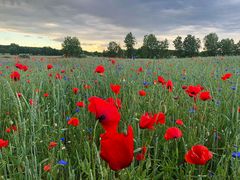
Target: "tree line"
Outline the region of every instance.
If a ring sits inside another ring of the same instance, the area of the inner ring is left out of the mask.
[[[122,50],[120,45],[113,41],[108,44],[107,50],[103,51],[103,56],[116,57],[122,57],[135,58],[133,57],[142,58],[166,58],[175,56],[178,57],[189,57],[200,56],[233,55],[240,55],[240,41],[235,44],[233,39],[226,38],[226,39],[219,40],[217,33],[211,33],[205,36],[203,40],[204,47],[202,52],[198,51],[201,47],[201,40],[192,35],[187,35],[183,40],[183,37],[179,36],[174,39],[173,44],[176,50],[169,50],[169,42],[166,38],[160,42],[154,34],[145,35],[144,37],[142,46],[139,48],[133,48],[136,44],[136,39],[131,32],[126,35],[124,41],[124,45],[125,43],[126,50]]]
[[[161,40],[157,39],[156,35],[152,34],[145,35],[143,41],[141,48],[135,48],[137,41],[133,34],[130,32],[125,36],[124,41],[124,45],[125,49],[121,48],[120,44],[114,41],[109,42],[106,50],[102,52],[90,52],[82,50],[80,42],[77,37],[66,36],[62,44],[62,49],[60,50],[49,47],[38,48],[36,47],[23,47],[13,43],[9,45],[0,45],[0,53],[10,53],[11,55],[26,54],[35,55],[52,56],[56,56],[63,55],[66,57],[73,57],[96,56],[112,57],[133,58],[158,58],[181,57],[208,56],[224,55],[240,55],[240,41],[235,44],[234,40],[229,38],[219,40],[217,33],[211,33],[205,36],[203,40],[203,51],[199,51],[201,47],[201,40],[190,34],[183,38],[184,37],[179,36],[174,39],[173,44],[176,50],[169,50],[169,42],[167,39]]]
[[[12,55],[26,54],[35,55],[52,56],[56,56],[63,55],[62,51],[60,50],[54,49],[50,47],[41,47],[43,48],[35,47],[29,47],[19,46],[18,44],[12,43],[9,45],[0,45],[0,53],[2,54],[6,54],[8,53]]]

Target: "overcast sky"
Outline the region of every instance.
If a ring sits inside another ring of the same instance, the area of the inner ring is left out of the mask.
[[[93,51],[97,50],[101,51],[106,48],[109,41],[115,41],[119,43],[123,46],[123,41],[125,36],[128,32],[132,32],[135,36],[137,40],[137,47],[141,46],[144,35],[154,33],[160,41],[166,38],[170,41],[170,48],[172,48],[172,41],[177,35],[185,36],[188,34],[192,34],[201,39],[208,33],[212,32],[216,32],[220,38],[232,38],[236,41],[240,41],[240,0],[0,0],[0,44],[9,44],[13,42],[20,45],[31,46],[49,46],[60,49],[63,40],[65,36],[77,36],[81,42],[81,46],[86,50]]]

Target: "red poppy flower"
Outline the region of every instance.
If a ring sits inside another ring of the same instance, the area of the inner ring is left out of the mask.
[[[65,70],[61,70],[61,73],[65,73]]]
[[[143,146],[140,154],[139,152],[136,156],[136,160],[141,161],[141,160],[145,160],[145,155],[147,150],[146,146]]]
[[[238,111],[240,114],[240,107],[238,107]]]
[[[232,75],[231,73],[227,73],[225,74],[220,78],[223,80],[224,81],[230,78]]]
[[[84,87],[84,89],[90,89],[92,87],[89,85],[85,84]]]
[[[139,93],[140,96],[146,96],[146,92],[144,90],[140,90]]]
[[[171,80],[168,80],[166,84],[166,88],[170,91],[168,92],[172,92],[173,88],[173,84]]]
[[[119,98],[113,99],[115,98],[109,97],[111,98],[107,98],[106,101],[115,106],[116,106],[117,109],[121,109],[122,108],[121,101]]]
[[[198,87],[202,90],[200,91],[204,90],[204,87],[199,84],[196,86]]]
[[[213,155],[208,149],[208,148],[202,145],[194,145],[196,146],[192,146],[191,150],[188,151],[185,155],[185,159],[188,163],[192,164],[201,165],[205,165],[211,158],[212,160]]]
[[[80,101],[76,103],[76,106],[79,107],[85,107],[85,105],[83,101]]]
[[[10,78],[14,80],[15,81],[16,81],[20,80],[20,76],[19,72],[15,71],[14,71],[10,74]]]
[[[55,77],[55,79],[62,79],[62,77],[58,72]]]
[[[45,94],[42,96],[47,97],[50,95],[48,93],[43,93]]]
[[[53,65],[52,64],[48,64],[47,67],[48,71],[49,70],[53,68]]]
[[[18,63],[17,64],[16,62],[15,67],[21,70],[26,71],[28,70],[28,66]]]
[[[21,63],[17,63],[16,62],[15,67],[21,70],[23,65]]]
[[[139,74],[139,72],[143,72],[143,68],[141,67],[139,67],[137,71]]]
[[[184,124],[182,120],[181,119],[177,119],[176,122],[176,124],[182,126]]]
[[[23,64],[22,69],[23,71],[27,71],[28,70],[28,66],[24,65]]]
[[[182,89],[184,90],[188,88],[186,85],[182,85]]]
[[[105,130],[106,131],[113,131],[117,132],[118,123],[119,123],[121,117],[120,114],[115,106],[108,102],[98,97],[94,97],[94,96],[88,99],[90,103],[89,102],[88,109],[89,111],[94,114],[101,124]]]
[[[167,141],[173,139],[182,137],[182,133],[180,129],[176,127],[171,127],[167,129],[165,134],[164,137]]]
[[[193,86],[192,85],[188,86],[188,88],[184,91],[191,97],[197,98],[195,97],[199,94],[198,93],[202,92],[201,91],[201,86]]]
[[[204,101],[212,99],[212,98],[209,91],[204,91],[206,92],[201,92],[200,95],[200,99]]]
[[[108,163],[110,168],[115,171],[117,171],[127,167],[130,165],[133,159],[134,155],[134,151],[133,130],[131,126],[129,126],[126,135],[122,133],[112,132],[106,132],[105,134],[101,134],[101,138],[100,145],[101,143],[100,154],[101,158]]]
[[[45,172],[49,172],[51,170],[51,166],[52,165],[48,164],[46,165],[45,165],[43,169],[44,169]]]
[[[161,112],[158,113],[153,115],[155,116],[153,117],[155,120],[156,124],[159,124],[157,123],[161,124],[165,124],[166,120],[165,114]]]
[[[33,99],[30,99],[29,102],[30,105],[33,105],[34,101],[33,103]]]
[[[51,143],[50,141],[48,148],[49,150],[57,146],[57,143],[53,141]]]
[[[17,126],[16,125],[12,125],[10,128],[14,131],[17,131]]]
[[[11,129],[10,128],[6,128],[5,132],[8,133],[12,132],[11,131]]]
[[[112,93],[113,91],[116,95],[120,93],[121,86],[117,84],[110,84],[110,89],[111,87]]]
[[[17,95],[20,99],[22,97],[22,93],[17,93]]]
[[[162,76],[158,76],[158,82],[162,84],[163,85],[166,83],[163,77]]]
[[[110,59],[111,63],[114,65],[116,62],[116,60],[112,59]]]
[[[75,117],[73,117],[68,121],[68,125],[77,126],[79,125],[79,119]]]
[[[78,88],[74,87],[72,90],[74,94],[77,94],[79,90]]]
[[[8,147],[9,143],[9,141],[8,140],[0,139],[0,149],[2,149],[4,147]]]
[[[148,129],[152,130],[154,129],[154,125],[156,121],[156,119],[152,117],[152,115],[147,112],[145,114],[141,116],[139,123],[139,127],[142,129]]]
[[[95,69],[95,73],[98,73],[103,74],[105,70],[104,66],[100,65],[98,65]]]

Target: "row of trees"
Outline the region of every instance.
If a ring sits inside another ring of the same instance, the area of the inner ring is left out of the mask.
[[[0,53],[4,54],[8,53],[12,55],[25,54],[37,55],[50,56],[58,56],[63,54],[60,50],[54,49],[50,47],[45,47],[41,48],[35,47],[26,47],[20,46],[16,44],[13,43],[9,45],[0,45]]]
[[[172,42],[176,50],[169,50],[169,43],[167,39],[163,40],[164,41],[159,41],[154,34],[145,35],[144,38],[142,47],[135,49],[134,47],[136,44],[136,39],[131,32],[126,35],[124,41],[126,50],[122,50],[119,44],[113,41],[109,43],[107,50],[103,52],[103,56],[116,57],[126,57],[130,58],[134,57],[149,58],[158,58],[174,56],[181,57],[205,56],[228,55],[240,55],[240,40],[236,45],[233,39],[222,39],[220,42],[216,33],[211,33],[205,36],[203,41],[204,43],[204,47],[202,52],[198,52],[201,47],[201,43],[200,39],[192,35],[188,35],[183,39],[180,35]]]
[[[160,41],[157,38],[154,34],[149,34],[144,36],[143,43],[140,48],[135,48],[136,44],[136,39],[131,32],[126,35],[124,42],[126,50],[122,49],[120,45],[114,41],[109,42],[107,49],[101,53],[99,52],[91,52],[83,51],[80,44],[78,38],[69,36],[65,38],[62,44],[62,50],[59,50],[48,47],[39,48],[33,47],[22,47],[14,43],[8,46],[0,46],[0,53],[9,53],[13,55],[21,54],[42,55],[49,55],[47,56],[56,55],[64,55],[67,57],[95,56],[115,57],[134,58],[166,58],[174,56],[179,57],[207,56],[226,55],[240,55],[240,41],[235,44],[233,39],[222,39],[220,42],[216,33],[211,33],[205,36],[203,40],[204,47],[202,52],[198,52],[201,46],[201,40],[192,35],[187,35],[184,39],[180,36],[176,37],[173,43],[175,50],[169,50],[169,42],[167,39]]]

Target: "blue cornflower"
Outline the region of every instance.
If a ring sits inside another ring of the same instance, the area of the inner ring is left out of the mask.
[[[75,113],[78,113],[80,110],[80,108],[76,108]]]
[[[194,108],[190,108],[189,111],[189,113],[195,113],[195,109]]]
[[[63,138],[60,139],[63,143],[65,140],[64,136]]]
[[[233,158],[240,158],[240,152],[233,152],[232,155]]]
[[[64,160],[60,160],[59,162],[58,160],[58,164],[63,165],[64,165],[64,166],[68,164],[68,162]]]
[[[86,128],[87,132],[91,134],[93,129],[91,128],[87,128],[87,130]]]
[[[218,100],[214,103],[218,106],[219,106],[221,102],[219,101],[221,100]]]
[[[148,82],[144,81],[143,84],[145,86],[149,86],[151,84]]]
[[[231,88],[232,90],[236,90],[236,86],[232,86]]]
[[[211,177],[213,177],[215,174],[211,171],[210,170],[208,175]]]
[[[66,117],[66,120],[69,121],[70,119],[70,117]]]

